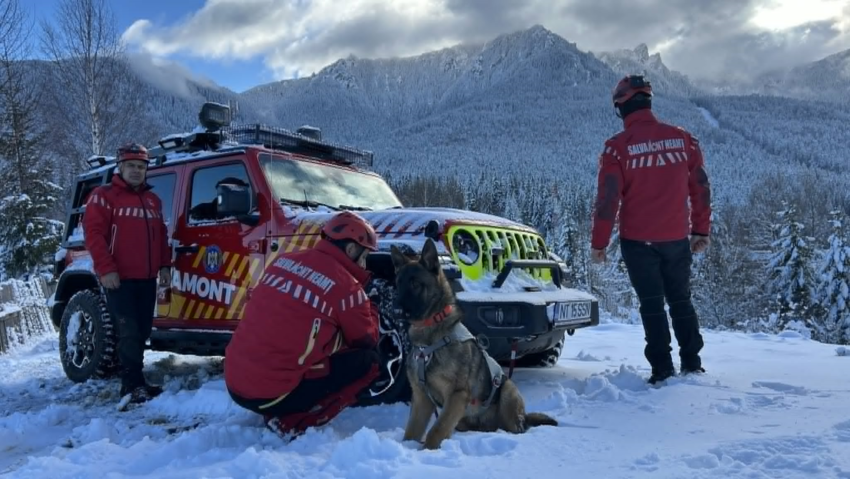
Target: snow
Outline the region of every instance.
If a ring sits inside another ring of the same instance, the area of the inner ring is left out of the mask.
[[[82,224],[78,224],[72,231],[71,235],[67,238],[67,242],[73,242],[84,241],[85,238],[84,231]]]
[[[191,152],[174,152],[166,154],[166,159],[163,164],[168,165],[211,157],[217,157],[229,153],[237,153],[243,151],[245,147],[226,144],[223,144],[222,147],[216,150],[207,150]]]
[[[696,107],[700,112],[708,123],[714,128],[719,128],[720,126],[718,120],[706,109],[702,107]]]
[[[484,477],[544,478],[579,477],[666,477],[731,478],[849,477],[850,473],[850,426],[846,406],[850,393],[846,387],[847,358],[837,355],[833,346],[807,340],[792,332],[779,335],[705,331],[704,363],[709,372],[701,377],[675,378],[657,390],[643,382],[648,373],[643,354],[643,332],[638,325],[607,323],[569,336],[563,357],[554,369],[517,369],[513,376],[526,400],[528,410],[548,412],[561,423],[559,427],[538,427],[521,436],[504,433],[457,433],[437,451],[423,451],[419,445],[401,441],[409,407],[404,404],[348,409],[321,429],[312,431],[286,445],[262,427],[257,417],[233,404],[225,389],[219,359],[146,352],[147,373],[154,379],[165,380],[166,392],[143,407],[123,413],[116,412],[118,383],[94,381],[76,386],[65,378],[58,360],[57,339],[43,340],[30,348],[0,358],[0,408],[8,412],[0,421],[0,470],[17,478],[124,477],[150,478],[205,477],[367,478]],[[180,430],[199,421],[197,429]]]
[[[457,299],[461,301],[498,303],[503,302],[519,302],[537,305],[545,305],[552,302],[597,300],[594,296],[581,290],[569,288],[559,288],[550,281],[545,282],[534,278],[526,271],[515,269],[508,276],[500,288],[494,288],[492,285],[498,275],[491,273],[487,273],[477,280],[463,278],[458,279],[464,290],[456,293]],[[529,287],[541,288],[541,291],[527,291]]]
[[[76,270],[80,270],[87,271],[94,273],[94,266],[93,261],[90,255],[81,255],[74,258],[72,263],[67,266],[66,271]]]
[[[77,336],[81,326],[81,321],[82,313],[78,311],[73,313],[70,317],[66,334],[66,354],[74,354],[77,343]]]
[[[22,311],[20,307],[14,304],[9,303],[0,304],[0,318],[15,313]]]
[[[370,211],[357,211],[356,213],[371,223],[377,233],[409,233],[422,232],[430,221],[436,221],[442,229],[448,222],[467,225],[471,227],[482,226],[510,228],[523,233],[536,233],[529,226],[503,217],[480,212],[451,208],[412,207]],[[305,221],[319,223],[326,221],[337,212],[327,209],[314,211],[309,209],[284,205],[284,213],[287,218],[298,224]]]

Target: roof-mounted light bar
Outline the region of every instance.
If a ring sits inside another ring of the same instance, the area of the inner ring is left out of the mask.
[[[363,167],[371,167],[373,163],[373,152],[355,148],[321,140],[321,130],[314,127],[302,127],[298,129],[303,133],[293,132],[282,128],[258,124],[226,128],[222,130],[228,141],[248,145],[252,144],[261,145],[270,149],[284,151],[333,162],[349,165],[353,164]]]

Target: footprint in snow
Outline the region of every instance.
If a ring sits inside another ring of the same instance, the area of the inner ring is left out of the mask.
[[[792,385],[785,383],[773,381],[753,381],[752,386],[756,388],[764,388],[783,393],[803,396],[808,395],[809,391],[805,387]]]

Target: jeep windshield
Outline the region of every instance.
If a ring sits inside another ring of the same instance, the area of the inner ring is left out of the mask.
[[[327,206],[334,209],[374,210],[403,207],[401,203],[392,190],[382,178],[319,163],[294,160],[280,156],[261,155],[260,160],[261,166],[273,193],[279,201],[306,206]]]

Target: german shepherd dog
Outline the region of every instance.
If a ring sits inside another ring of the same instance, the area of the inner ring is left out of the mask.
[[[438,449],[454,430],[491,432],[502,429],[511,433],[524,433],[531,427],[542,425],[558,426],[556,419],[542,413],[526,413],[524,400],[515,384],[503,374],[500,366],[492,360],[462,324],[462,313],[456,305],[454,293],[440,266],[436,246],[432,240],[428,239],[418,260],[406,257],[398,248],[392,245],[391,254],[396,274],[396,309],[401,319],[407,322],[411,348],[405,371],[412,389],[411,407],[403,440],[421,441],[432,415],[439,406],[441,411],[435,424],[428,432],[424,444],[425,449]],[[494,373],[501,381],[500,385],[494,381]]]

